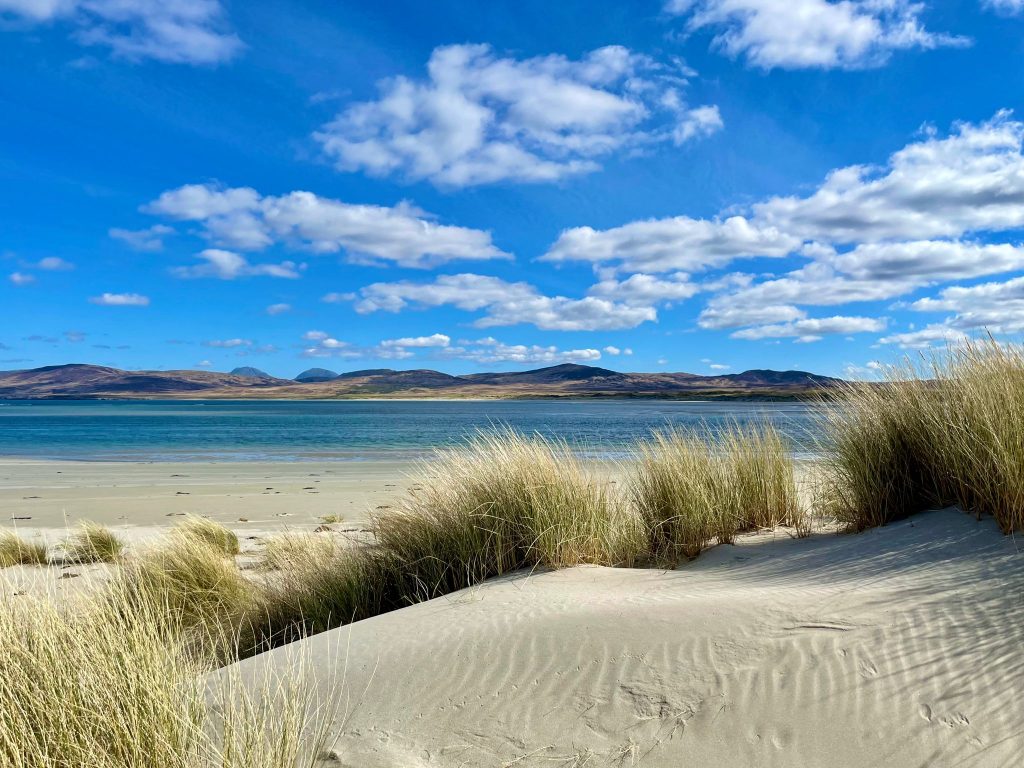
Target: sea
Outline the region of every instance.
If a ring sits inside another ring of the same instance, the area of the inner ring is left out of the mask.
[[[616,459],[627,455],[631,444],[659,429],[697,429],[711,438],[730,425],[766,421],[776,425],[798,457],[815,454],[821,405],[791,402],[755,402],[631,400],[368,401],[0,401],[0,456],[99,461],[339,461],[402,460],[426,457],[436,449],[454,446],[481,430],[507,428],[567,441],[585,457]]]

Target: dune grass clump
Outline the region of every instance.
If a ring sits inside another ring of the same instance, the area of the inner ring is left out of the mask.
[[[227,556],[233,556],[239,554],[240,548],[237,535],[221,523],[195,515],[189,515],[174,529],[178,535],[193,538],[204,542],[217,551]]]
[[[629,484],[631,498],[648,534],[648,546],[652,558],[672,562],[681,556],[693,558],[713,541],[730,543],[737,532],[780,525],[800,526],[802,517],[797,498],[792,460],[779,434],[769,425],[746,427],[735,426],[727,430],[715,444],[694,431],[655,432],[650,440],[637,444],[635,468]]]
[[[64,559],[69,562],[85,564],[90,563],[112,563],[120,557],[124,550],[124,544],[121,539],[108,528],[93,522],[87,521],[82,523],[74,534],[64,545]]]
[[[261,628],[265,644],[274,646],[393,610],[408,604],[404,596],[404,583],[394,557],[381,547],[349,546],[332,536],[304,534],[285,534],[268,540],[262,567],[271,571],[263,587],[264,620]]]
[[[835,517],[857,530],[880,525],[925,509],[956,504],[979,515],[991,514],[1004,532],[1024,530],[1024,350],[1020,347],[1000,344],[991,339],[954,348],[919,365],[909,361],[888,371],[885,382],[850,384],[843,398],[830,408],[825,419],[827,471],[823,503]]]
[[[234,560],[204,539],[187,536],[172,536],[166,541],[123,560],[108,592],[108,597],[115,606],[124,602],[127,613],[145,611],[152,615],[169,617],[173,626],[192,632],[197,642],[206,645],[214,640],[213,654],[226,658],[250,653],[261,644],[257,628],[262,621],[263,609],[259,589],[241,573]]]
[[[0,532],[0,569],[16,565],[45,565],[47,561],[47,548],[44,542],[38,541],[28,541],[13,531],[5,530]]]
[[[487,578],[531,566],[565,567],[584,563],[632,566],[643,548],[643,536],[637,518],[624,509],[608,486],[590,474],[566,444],[502,430],[476,435],[462,447],[442,452],[422,470],[431,479],[394,509],[373,518],[379,545],[394,557],[407,581],[408,599],[427,599],[475,584]]]
[[[285,678],[260,680],[253,685],[243,685],[236,675],[226,674],[213,687],[206,683],[207,659],[194,654],[176,615],[152,604],[80,596],[76,604],[60,605],[52,598],[23,597],[0,602],[0,703],[0,765],[11,768],[293,768],[313,765],[324,741],[323,717],[330,710],[315,700],[310,692]]]

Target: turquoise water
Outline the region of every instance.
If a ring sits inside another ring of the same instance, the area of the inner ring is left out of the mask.
[[[0,455],[85,460],[177,461],[188,460],[341,460],[400,459],[425,455],[433,448],[452,444],[477,430],[505,424],[521,431],[569,439],[588,455],[614,457],[622,454],[628,444],[655,429],[671,426],[701,428],[713,432],[734,421],[770,420],[785,434],[798,454],[813,452],[814,406],[796,403],[628,401],[571,401],[531,400],[471,402],[332,401],[328,402],[180,401],[169,402],[51,401],[37,402],[0,400]]]

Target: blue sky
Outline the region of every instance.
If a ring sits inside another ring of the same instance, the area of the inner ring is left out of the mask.
[[[1024,1],[659,0],[628,2],[222,2],[206,0],[0,0],[0,369],[87,361],[126,368],[256,367],[287,377],[305,368],[428,367],[454,372],[526,368],[574,360],[624,370],[713,372],[772,366],[862,377],[905,354],[988,332],[1013,338],[1024,328],[1024,63]]]

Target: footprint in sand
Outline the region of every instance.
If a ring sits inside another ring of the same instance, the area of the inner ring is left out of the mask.
[[[861,660],[859,664],[859,669],[861,676],[868,678],[877,676],[878,672],[877,668],[870,660]]]

